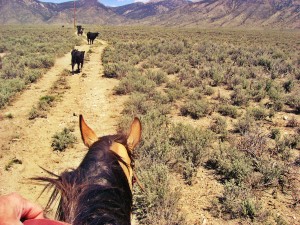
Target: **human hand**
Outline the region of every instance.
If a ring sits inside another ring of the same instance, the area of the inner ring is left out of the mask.
[[[39,206],[31,202],[24,198],[20,195],[16,193],[11,193],[11,194],[0,196],[0,225],[20,225],[24,224],[21,221],[29,219],[42,219],[44,218],[43,213],[43,209]]]

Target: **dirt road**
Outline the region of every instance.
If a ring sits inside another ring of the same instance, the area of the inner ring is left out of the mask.
[[[67,76],[67,82],[69,87],[58,102],[50,110],[47,114],[47,118],[37,118],[33,120],[28,119],[29,113],[33,106],[37,105],[39,98],[47,94],[64,69],[70,70],[71,55],[68,52],[64,57],[57,59],[53,68],[46,73],[37,83],[33,84],[4,109],[0,111],[0,195],[12,192],[18,192],[30,199],[44,205],[47,198],[46,196],[37,199],[42,188],[29,182],[28,178],[43,175],[44,173],[39,166],[41,166],[55,173],[59,173],[66,169],[77,167],[86,151],[86,147],[82,143],[78,123],[78,118],[79,114],[83,114],[88,124],[94,129],[98,136],[106,134],[114,134],[116,129],[117,120],[123,107],[124,98],[120,97],[116,98],[112,93],[113,87],[117,85],[118,81],[111,79],[103,78],[103,68],[101,62],[101,55],[107,43],[98,40],[93,46],[88,45],[76,46],[77,49],[88,52],[89,60],[85,61],[82,73]],[[74,147],[63,152],[56,152],[51,148],[52,136],[57,132],[61,132],[64,127],[74,127],[74,133],[77,138],[77,142]],[[10,119],[4,116],[8,114],[12,115]]]

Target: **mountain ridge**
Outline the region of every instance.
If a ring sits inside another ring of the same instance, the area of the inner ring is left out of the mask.
[[[188,0],[152,0],[146,3],[139,2],[117,7],[108,7],[104,5],[96,0],[76,0],[76,22],[83,24],[116,25],[144,25],[190,27],[239,27],[276,28],[300,29],[300,0],[201,0],[196,2],[192,2]],[[38,0],[0,0],[0,24],[60,24],[73,23],[74,9],[74,5],[73,1],[58,3],[41,2]]]

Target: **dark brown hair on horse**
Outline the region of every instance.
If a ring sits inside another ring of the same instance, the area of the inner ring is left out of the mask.
[[[129,135],[119,134],[105,136],[98,138],[94,132],[85,122],[80,114],[80,125],[81,135],[84,143],[89,149],[89,150],[78,168],[70,171],[65,171],[59,176],[47,171],[53,177],[40,177],[34,178],[34,180],[48,182],[44,190],[54,188],[46,208],[48,210],[60,195],[59,203],[56,215],[56,219],[76,225],[127,225],[131,224],[132,197],[133,163],[133,150],[140,140],[141,136],[141,123],[136,117],[131,124]]]

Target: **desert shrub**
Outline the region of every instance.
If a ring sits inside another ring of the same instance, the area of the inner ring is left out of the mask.
[[[276,225],[286,225],[290,224],[286,222],[284,218],[283,220],[283,217],[280,215],[276,215],[275,219]]]
[[[251,83],[251,88],[250,92],[252,97],[254,101],[259,102],[263,99],[265,98],[266,94],[264,81],[260,81],[256,82],[255,81]]]
[[[33,107],[30,111],[28,116],[28,120],[29,119],[31,120],[39,117],[40,118],[47,118],[47,116],[46,112],[39,110],[35,107]]]
[[[245,133],[244,135],[239,138],[238,144],[236,144],[237,149],[240,151],[244,152],[250,156],[254,158],[259,158],[264,152],[266,148],[267,150],[267,138],[265,134],[260,130],[259,131],[258,127],[255,127],[254,129],[249,132]]]
[[[52,142],[51,146],[54,150],[63,151],[67,148],[72,146],[77,140],[77,139],[72,132],[75,130],[68,128],[64,128],[63,131],[55,133],[52,137]]]
[[[164,91],[167,93],[167,94],[170,101],[171,102],[173,102],[180,99],[184,96],[184,92],[183,92],[179,89],[180,90],[176,89],[168,89]]]
[[[281,136],[280,129],[276,128],[273,128],[272,130],[271,128],[270,137],[271,138],[275,140],[279,140]]]
[[[300,113],[300,93],[298,92],[293,94],[292,94],[288,96],[286,100],[286,104],[290,106],[291,108],[295,109],[296,113]]]
[[[251,190],[249,190],[246,186],[242,185],[237,186],[234,182],[235,181],[229,181],[225,183],[225,189],[223,194],[223,198],[220,199],[220,200],[222,204],[222,209],[221,209],[224,213],[229,215],[231,219],[242,217],[247,218],[251,218],[249,219],[254,220],[260,213],[260,208],[261,208],[257,200],[251,196]]]
[[[188,59],[189,63],[192,67],[197,68],[202,64],[200,63],[204,61],[204,57],[202,56],[203,55],[197,52],[193,53],[195,54],[190,54],[188,57]]]
[[[284,81],[283,86],[284,90],[289,93],[292,91],[295,85],[295,82],[293,80],[289,80],[285,82]]]
[[[147,70],[145,75],[146,75],[147,78],[154,81],[157,85],[161,85],[161,84],[166,82],[167,81],[167,77],[166,73],[160,70]]]
[[[155,89],[156,85],[155,82],[149,79],[141,74],[137,73],[134,73],[127,76],[123,79],[121,81],[118,86],[115,87],[114,90],[116,94],[121,95],[128,94],[133,92],[152,93]]]
[[[13,61],[5,62],[9,60],[7,57],[4,62],[4,64],[2,70],[0,74],[2,79],[9,79],[20,78],[24,77],[25,73],[25,65],[21,62],[15,62]]]
[[[256,169],[263,175],[261,180],[261,184],[265,186],[275,186],[284,185],[284,176],[286,172],[286,169],[284,168],[284,164],[280,162],[268,159],[262,159],[258,161],[257,160]]]
[[[210,77],[212,80],[212,86],[217,86],[221,84],[221,82],[222,84],[224,80],[224,76],[223,72],[224,73],[221,67],[217,66],[212,67],[209,71]]]
[[[49,108],[53,106],[55,98],[56,97],[49,95],[45,95],[47,96],[42,96],[39,101],[36,107],[33,107],[29,113],[28,118],[29,119],[31,120],[39,117],[40,118],[47,118],[47,113],[46,113],[49,109]]]
[[[55,99],[55,97],[54,96],[46,95],[47,96],[42,96],[39,101],[38,104],[38,108],[42,110],[46,110],[45,111],[50,107],[51,107]]]
[[[166,87],[167,89],[165,91],[167,94],[170,100],[171,101],[175,101],[180,99],[186,96],[188,91],[188,89],[180,84],[179,82],[169,82],[171,81],[167,82]]]
[[[254,120],[253,119],[250,115],[246,114],[245,116],[241,118],[234,124],[235,130],[237,132],[243,135],[250,131],[252,128],[254,124]]]
[[[168,74],[175,74],[179,72],[181,68],[179,65],[166,61],[163,65],[162,68],[162,70],[166,72]]]
[[[290,119],[289,119],[286,125],[288,127],[294,127],[292,128],[299,127],[300,125],[300,121],[299,123],[295,116],[294,116]]]
[[[235,91],[231,94],[231,99],[234,105],[240,106],[244,106],[248,104],[249,100],[249,95],[247,91],[247,90],[241,88],[241,87],[237,87],[233,90]]]
[[[300,134],[298,133],[294,133],[296,134],[286,135],[283,137],[283,144],[289,148],[294,149],[295,149],[299,146],[300,142]]]
[[[238,185],[241,185],[248,176],[250,176],[253,170],[252,161],[249,157],[244,155],[241,151],[238,150],[234,147],[228,147],[224,149],[223,149],[211,159],[211,163],[213,161],[214,166],[217,172],[222,176],[222,180],[230,181],[231,180]]]
[[[172,191],[169,182],[168,167],[162,164],[156,163],[148,166],[146,170],[140,172],[140,177],[144,182],[145,188],[145,192],[140,191],[136,191],[134,195],[134,204],[135,208],[134,211],[140,224],[148,224],[169,225],[176,224],[181,225],[186,224],[183,217],[180,213],[178,207],[178,201],[180,197],[179,191]]]
[[[238,113],[237,108],[231,105],[220,105],[218,109],[218,111],[221,115],[225,116],[229,116],[233,118],[237,118]]]
[[[142,158],[147,158],[152,160],[158,163],[166,163],[166,161],[170,159],[170,155],[173,150],[169,140],[170,131],[168,127],[170,123],[166,115],[162,115],[159,111],[152,107],[146,114],[140,117],[142,121],[143,125],[143,139],[140,145],[139,149],[140,153],[139,157],[143,160]],[[132,116],[130,113],[130,119]]]
[[[20,91],[24,89],[25,88],[25,84],[23,80],[19,78],[14,79],[4,80],[0,78],[0,108],[4,106],[14,94],[15,93]]]
[[[171,134],[171,141],[172,145],[179,149],[180,154],[186,161],[191,162],[193,167],[196,168],[205,161],[205,159],[209,154],[208,148],[210,145],[214,135],[210,132],[200,129],[194,128],[188,125],[181,124],[177,124],[172,127]]]
[[[182,116],[186,116],[190,115],[193,119],[198,119],[201,117],[203,117],[211,113],[212,111],[212,110],[209,105],[205,100],[191,100],[183,105],[180,109],[180,112]]]
[[[146,94],[138,93],[134,93],[127,102],[125,102],[123,113],[127,114],[128,115],[143,115],[147,113],[152,107],[153,109],[153,103],[147,101],[147,96]]]
[[[104,76],[110,78],[116,78],[118,77],[117,72],[117,71],[119,68],[118,69],[118,64],[114,63],[109,63],[111,64],[104,64]]]
[[[252,108],[248,109],[248,114],[254,118],[256,120],[262,120],[267,119],[265,118],[269,115],[268,114],[264,108],[258,107],[254,107],[256,108]]]
[[[203,88],[203,93],[206,95],[210,96],[214,94],[215,93],[214,89],[210,86],[209,85],[205,85]]]
[[[217,134],[219,134],[222,141],[223,140],[226,138],[226,137],[228,133],[227,127],[227,123],[225,119],[221,117],[216,117],[213,123],[211,124],[210,129]]]
[[[35,70],[30,73],[27,73],[25,76],[25,83],[27,84],[36,82],[42,75],[42,74],[41,70]]]
[[[241,76],[241,75],[234,73],[238,73],[238,71],[234,71],[230,72],[234,74],[231,75],[226,75],[224,79],[228,89],[233,90],[240,86],[240,87],[244,89],[248,86],[248,82],[246,78]]]
[[[258,58],[256,63],[257,63],[258,66],[260,66],[264,67],[265,70],[270,71],[272,68],[272,62],[267,56],[263,56],[259,58]]]
[[[126,76],[129,72],[133,72],[135,70],[133,66],[126,64],[128,63],[119,62],[121,63],[112,63],[104,64],[104,76],[110,78],[114,78],[121,79],[121,78]]]
[[[174,40],[172,41],[167,42],[169,43],[164,43],[164,44],[159,46],[161,52],[164,53],[173,55],[177,55],[183,52],[185,47],[184,48],[184,43],[181,41]]]
[[[202,80],[201,75],[194,70],[184,68],[180,70],[178,74],[179,79],[185,87],[192,88],[198,87],[201,86],[203,79]]]

